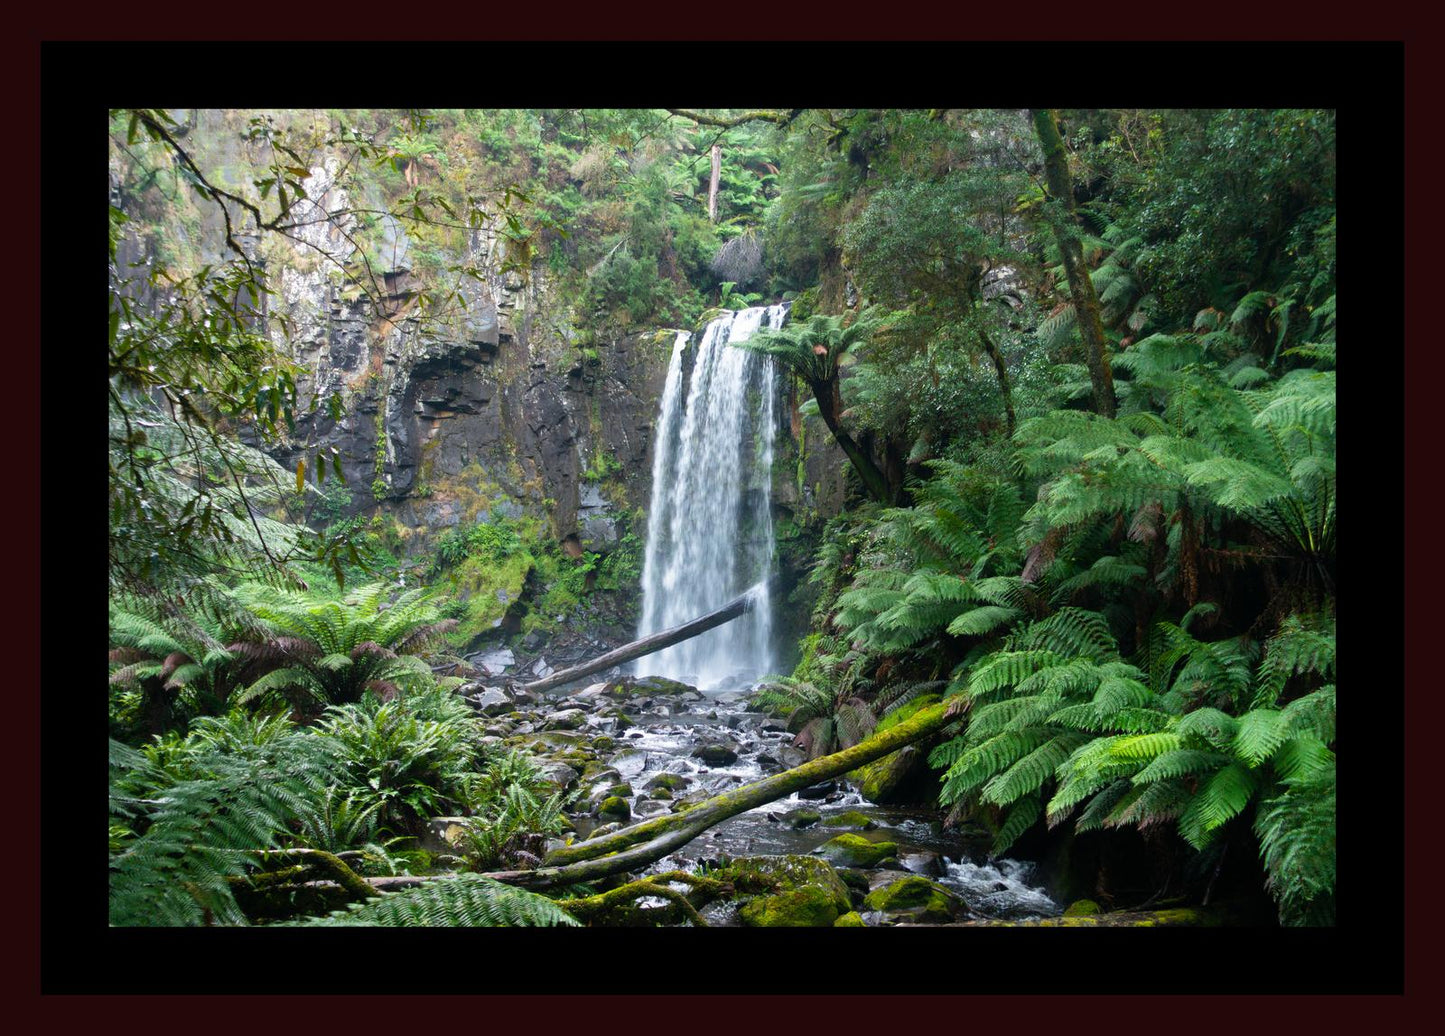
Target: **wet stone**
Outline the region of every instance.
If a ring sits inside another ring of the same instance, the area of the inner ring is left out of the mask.
[[[713,742],[694,749],[691,755],[701,760],[711,766],[718,766],[729,765],[737,761],[738,757],[737,746],[718,742]]]

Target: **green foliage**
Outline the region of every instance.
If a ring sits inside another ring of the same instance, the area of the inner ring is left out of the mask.
[[[355,704],[331,707],[317,726],[338,755],[343,785],[356,799],[362,811],[373,811],[379,828],[415,834],[428,817],[452,812],[470,804],[472,767],[481,753],[476,728],[467,707],[448,691],[436,691],[383,704],[369,694]],[[439,713],[435,719],[427,715],[427,710]]]
[[[269,666],[267,672],[238,692],[237,702],[278,700],[303,709],[358,701],[366,690],[387,697],[403,691],[422,691],[434,684],[430,668],[420,656],[456,625],[455,620],[442,619],[420,589],[403,592],[387,603],[388,585],[378,582],[353,591],[341,600],[329,600],[301,592],[277,590],[256,584],[243,585],[236,593],[270,634],[261,640],[236,645],[232,650],[249,660]]]
[[[854,692],[857,687],[856,680],[844,680],[838,692],[832,693],[793,677],[777,677],[759,685],[752,698],[754,706],[786,715],[790,728],[795,734],[794,743],[812,759],[850,747],[870,735],[878,723],[877,717],[868,703]]]
[[[480,875],[459,875],[428,882],[334,912],[325,918],[310,918],[294,923],[308,927],[364,926],[399,927],[532,927],[577,926],[581,924],[546,897],[509,886]]]

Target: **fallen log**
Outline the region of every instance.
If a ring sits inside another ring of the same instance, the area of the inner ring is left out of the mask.
[[[683,624],[633,641],[582,664],[558,671],[538,680],[522,685],[522,689],[529,692],[541,692],[660,650],[698,635],[751,611],[762,596],[773,592],[776,577],[772,577],[748,589],[715,611]]]
[[[949,709],[953,702],[941,702],[925,708],[907,720],[848,749],[804,763],[799,767],[720,794],[683,812],[654,818],[609,835],[558,849],[548,856],[544,867],[526,871],[492,872],[490,878],[531,889],[591,881],[649,864],[691,841],[704,831],[733,816],[831,778],[840,776],[936,732],[953,719]]]
[[[615,833],[556,850],[546,858],[547,866],[529,870],[486,872],[485,876],[514,886],[535,890],[588,882],[649,865],[695,839],[699,834],[731,817],[807,787],[840,776],[932,734],[957,718],[954,699],[928,706],[900,724],[840,752],[812,760],[790,770],[729,791],[702,802],[685,811],[648,820]],[[361,878],[378,891],[390,891],[448,877],[446,875]]]

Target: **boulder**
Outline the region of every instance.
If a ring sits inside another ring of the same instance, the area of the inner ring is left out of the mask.
[[[511,696],[501,689],[496,687],[486,687],[469,699],[473,706],[484,715],[490,717],[495,717],[515,711],[517,707]]]
[[[864,899],[864,906],[870,910],[879,912],[890,922],[905,921],[928,923],[948,923],[960,916],[969,914],[968,908],[961,897],[951,890],[921,876],[913,875],[876,889]]]
[[[946,873],[946,869],[939,853],[927,850],[914,853],[905,853],[899,859],[903,867],[911,872],[928,877],[938,877]]]
[[[580,709],[564,709],[547,715],[544,721],[544,729],[555,730],[574,730],[580,727],[586,722],[587,713]]]
[[[799,790],[796,794],[799,799],[812,800],[824,799],[836,790],[837,786],[834,781],[828,781]]]
[[[737,746],[732,744],[719,742],[713,742],[696,747],[690,754],[694,757],[700,759],[709,766],[723,766],[733,764],[738,758]]]
[[[857,810],[851,810],[824,819],[823,824],[828,827],[862,831],[878,829],[878,822]]]
[[[816,824],[822,819],[821,814],[815,809],[802,808],[791,812],[787,817],[790,827],[796,830],[801,830]]]
[[[558,791],[566,791],[573,787],[581,774],[578,770],[565,763],[553,761],[544,764],[539,767],[540,777],[546,782],[553,785]]]
[[[846,887],[832,868],[822,861],[806,856],[779,857],[751,857],[734,860],[716,876],[731,882],[742,893],[753,893],[754,897],[742,906],[739,914],[744,925],[751,927],[831,927],[840,915],[851,911],[851,901]]]
[[[615,795],[605,798],[600,804],[597,810],[599,817],[615,818],[623,822],[631,819],[631,809],[627,799],[619,795]]]
[[[851,867],[874,867],[882,860],[896,855],[897,843],[885,841],[872,842],[858,834],[842,834],[828,841],[813,852],[821,854],[830,864]]]

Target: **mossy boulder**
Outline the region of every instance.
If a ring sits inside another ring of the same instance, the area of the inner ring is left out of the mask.
[[[561,730],[552,730],[537,734],[527,740],[537,745],[544,745],[554,749],[569,750],[580,750],[588,744],[588,737],[584,734]]]
[[[841,834],[825,843],[816,850],[828,863],[840,866],[869,868],[876,866],[881,860],[896,855],[898,848],[896,843],[888,841],[872,842],[858,834]]]
[[[876,821],[857,810],[850,810],[823,820],[824,826],[832,828],[841,828],[864,831],[877,829],[879,825]]]
[[[651,791],[658,788],[663,788],[675,792],[686,788],[690,782],[686,776],[672,773],[659,773],[648,780],[644,786],[645,790]]]
[[[681,694],[694,691],[693,687],[681,682],[657,676],[650,676],[637,680],[631,692],[635,695],[670,695]]]
[[[779,857],[752,857],[733,860],[715,876],[731,882],[742,893],[753,893],[754,897],[742,906],[739,918],[749,927],[828,927],[852,908],[847,888],[832,868],[820,859],[795,855]]]
[[[792,829],[800,830],[819,823],[822,818],[820,812],[814,809],[803,808],[794,811],[787,815],[788,824]]]
[[[607,751],[616,747],[616,742],[613,737],[606,735],[599,735],[592,738],[590,745],[592,749],[599,751]]]
[[[911,876],[874,890],[864,900],[864,907],[883,913],[889,920],[908,920],[925,923],[947,923],[968,912],[965,902],[954,891],[920,876]]]
[[[587,713],[581,709],[572,708],[562,710],[549,714],[544,721],[547,730],[576,730],[584,724],[587,718]]]
[[[1098,903],[1088,899],[1081,899],[1073,902],[1063,911],[1063,916],[1067,917],[1090,916],[1101,913]]]
[[[851,911],[841,915],[833,922],[833,927],[867,927],[859,913],[855,911]]]
[[[776,895],[756,898],[743,905],[739,915],[745,925],[753,927],[824,927],[833,925],[839,914],[839,909],[834,899],[824,890],[815,886],[809,886]]]
[[[630,819],[631,815],[631,809],[627,799],[617,794],[604,799],[598,807],[598,816],[603,817],[610,817],[619,819],[623,821]]]

